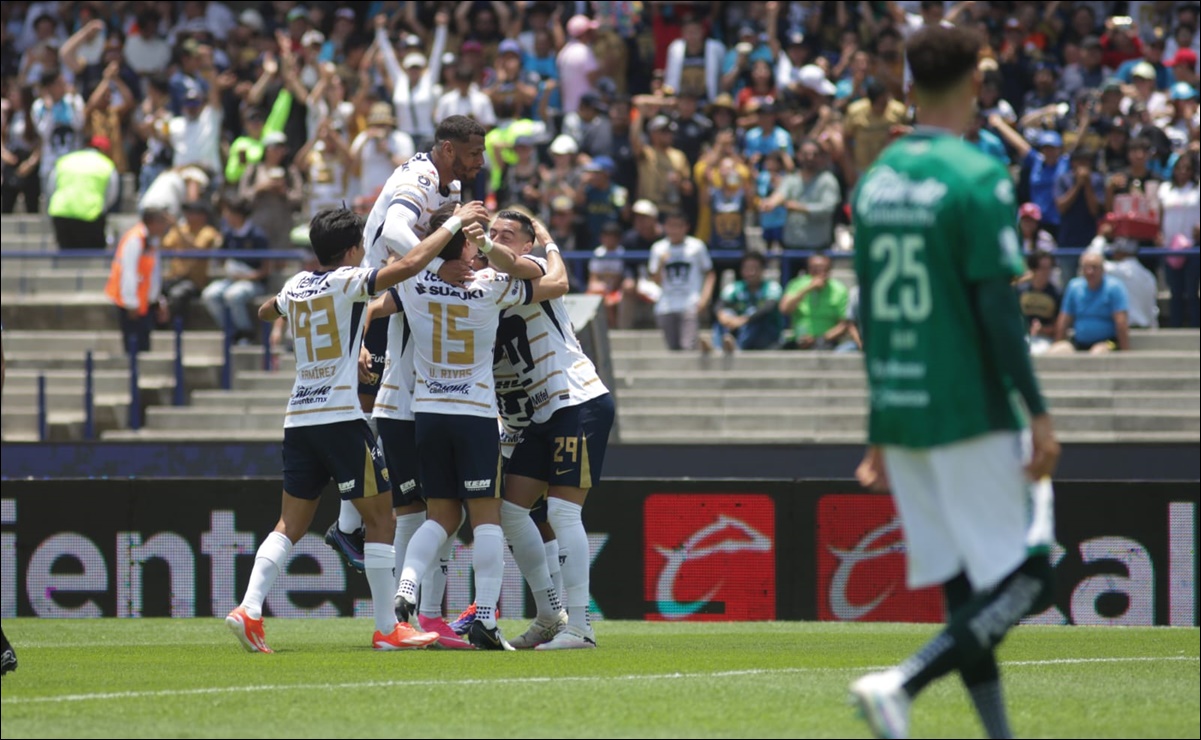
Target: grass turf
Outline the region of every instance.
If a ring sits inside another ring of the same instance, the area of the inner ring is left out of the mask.
[[[368,619],[267,620],[267,638],[276,655],[245,654],[220,619],[5,620],[5,632],[15,642],[20,668],[2,679],[2,737],[567,737],[868,737],[867,729],[847,705],[847,685],[863,672],[898,662],[935,633],[935,625],[796,623],[683,623],[603,622],[596,625],[600,648],[592,651],[493,653],[450,651],[375,653],[368,646],[373,627]],[[1160,628],[1022,627],[1012,633],[999,652],[1014,732],[1023,737],[1198,737],[1201,725],[1198,629]],[[951,676],[933,685],[914,705],[911,730],[916,737],[979,737],[983,734],[959,681]],[[516,635],[526,625],[504,620],[505,634]]]

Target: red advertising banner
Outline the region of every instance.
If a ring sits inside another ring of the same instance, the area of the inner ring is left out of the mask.
[[[743,621],[776,619],[775,505],[771,496],[763,494],[729,493],[713,494],[649,494],[644,503],[644,585],[649,621]]]
[[[930,588],[912,591],[906,587],[905,552],[901,524],[890,496],[863,494],[836,494],[822,496],[818,502],[816,539],[818,619],[830,621],[938,622],[943,620],[943,603],[938,588]]]

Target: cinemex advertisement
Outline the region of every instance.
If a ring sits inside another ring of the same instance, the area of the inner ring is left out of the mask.
[[[937,622],[942,620],[942,602],[937,590],[908,591],[900,525],[889,496],[864,493],[850,481],[687,481],[624,480],[606,482],[593,491],[584,510],[592,557],[592,608],[598,618],[663,621],[788,620]],[[2,615],[56,618],[167,616],[209,617],[227,614],[245,588],[257,546],[274,525],[280,496],[278,480],[225,480],[5,481],[2,498]],[[1026,622],[1044,624],[1197,626],[1197,482],[1068,482],[1056,483],[1056,604]],[[369,593],[362,575],[348,571],[320,535],[338,513],[334,494],[325,496],[311,533],[301,540],[265,607],[276,617],[327,617],[369,613]],[[470,541],[461,538],[448,570],[447,613],[456,613],[471,602]],[[532,605],[517,569],[507,562],[500,609],[504,616],[531,616]]]

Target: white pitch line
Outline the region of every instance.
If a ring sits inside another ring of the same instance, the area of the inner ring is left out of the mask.
[[[869,667],[749,669],[711,672],[647,674],[634,674],[614,676],[554,676],[416,681],[402,681],[398,680],[334,683],[317,683],[175,689],[148,691],[109,692],[55,696],[1,698],[0,703],[10,705],[122,700],[303,690],[303,691],[410,687],[408,688],[486,685],[512,685],[569,682],[628,681],[729,678],[770,675],[835,672],[840,673],[879,670],[886,666],[867,666]],[[1164,661],[1199,661],[1197,656],[1166,656],[1162,657],[1132,657],[1057,659],[1003,662],[1002,667],[1014,667]]]

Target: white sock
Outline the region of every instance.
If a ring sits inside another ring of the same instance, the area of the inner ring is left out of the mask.
[[[436,567],[428,568],[421,583],[420,594],[420,615],[429,618],[442,618],[448,566],[456,541],[455,537],[448,537],[438,552],[439,561]]]
[[[395,558],[393,546],[383,543],[367,542],[364,547],[364,563],[365,575],[371,591],[376,628],[381,634],[388,635],[394,630],[397,622],[393,606],[393,569]]]
[[[529,509],[508,501],[501,501],[501,518],[504,535],[508,540],[513,557],[526,580],[536,601],[538,618],[545,622],[555,618],[561,608],[556,592],[552,593],[554,587],[548,570],[545,552],[537,527],[529,516]]]
[[[343,500],[340,505],[340,511],[338,521],[338,529],[345,534],[351,534],[363,526],[363,520],[357,509],[351,501]]]
[[[398,579],[403,571],[407,549],[413,535],[425,521],[426,517],[424,511],[396,516],[394,541],[395,561],[394,578]]]
[[[586,531],[582,523],[582,507],[560,498],[550,498],[548,502],[548,519],[555,531],[561,550],[566,550],[567,554],[562,564],[562,574],[570,625],[588,628],[587,609],[590,597],[589,582],[590,554]]]
[[[286,564],[292,548],[292,543],[283,533],[271,532],[258,549],[247,590],[241,605],[252,619],[261,619],[264,600],[275,581],[282,567]]]
[[[473,562],[476,589],[475,598],[477,618],[488,628],[496,627],[496,618],[495,613],[500,594],[504,568],[504,539],[501,527],[493,524],[482,524],[474,528]]]
[[[428,520],[412,535],[407,551],[397,593],[415,604],[416,598],[416,585],[421,579],[447,538],[446,531],[436,521]]]
[[[565,599],[562,583],[562,576],[560,564],[560,556],[566,552],[560,550],[557,539],[544,543],[548,571],[552,581],[555,590],[561,602]]]

